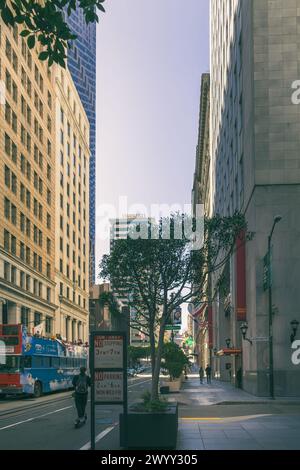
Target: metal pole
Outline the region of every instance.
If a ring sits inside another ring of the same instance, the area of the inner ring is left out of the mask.
[[[90,336],[90,360],[91,382],[91,450],[95,450],[95,403],[94,405],[95,399],[95,381],[94,360],[94,336],[93,332]]]
[[[269,271],[268,275],[269,279],[268,280],[269,314],[269,387],[270,395],[271,399],[274,399],[274,371],[273,348],[273,323],[272,294],[272,290],[271,267],[271,244],[273,229],[271,234],[268,238],[268,257]]]

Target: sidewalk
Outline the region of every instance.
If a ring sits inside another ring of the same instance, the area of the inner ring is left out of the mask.
[[[255,396],[235,387],[230,383],[212,380],[212,384],[207,384],[205,379],[203,379],[203,384],[200,384],[198,375],[194,374],[190,374],[188,380],[184,382],[181,392],[171,397],[171,401],[176,401],[184,405],[203,406],[219,404],[263,404],[300,404],[300,397],[291,398],[280,397],[273,400],[267,397],[259,397]]]
[[[234,388],[231,384],[213,381],[211,385],[205,383],[201,385],[197,376],[189,376],[180,393],[168,398],[179,403],[179,430],[177,446],[177,450],[278,450],[300,450],[300,399],[288,399],[272,400],[253,396],[239,389]],[[294,405],[294,407],[285,405]]]

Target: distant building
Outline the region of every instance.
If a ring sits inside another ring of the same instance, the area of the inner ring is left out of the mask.
[[[210,174],[211,170],[210,147],[210,74],[206,73],[202,75],[201,84],[200,109],[199,114],[198,140],[196,152],[196,160],[193,185],[192,200],[193,213],[196,214],[196,206],[200,204],[204,206],[204,213],[207,218],[210,214],[211,210],[211,187]],[[191,304],[192,308],[190,315],[190,329],[193,333],[195,344],[194,353],[198,356],[195,356],[199,366],[206,367],[207,363],[212,363],[212,307],[209,301],[210,291],[209,278],[203,289],[203,294],[200,298],[196,296]]]
[[[111,220],[110,241],[111,249],[115,240],[122,239],[127,239],[129,234],[130,229],[143,230],[143,226],[148,228],[148,223],[153,223],[153,219],[145,217],[140,214],[129,214],[123,217]],[[135,326],[135,317],[136,313],[134,308],[128,306],[128,300],[130,292],[124,290],[124,294],[114,292],[124,311],[129,311],[130,321],[130,344],[137,345],[141,345],[148,342],[148,336],[144,334],[145,333]],[[113,285],[112,290],[114,291]]]

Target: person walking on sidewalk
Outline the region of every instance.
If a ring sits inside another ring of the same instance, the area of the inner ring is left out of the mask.
[[[200,384],[203,384],[204,372],[202,365],[199,370],[199,374]]]
[[[211,384],[211,367],[208,365],[207,365],[205,370],[207,379],[207,383],[210,384]]]

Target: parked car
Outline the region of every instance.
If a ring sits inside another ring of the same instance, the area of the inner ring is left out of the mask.
[[[127,371],[127,375],[130,377],[134,377],[136,374],[136,372],[134,368],[128,368]]]

